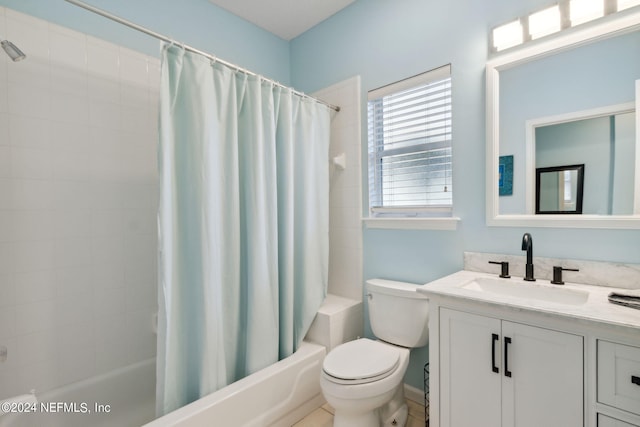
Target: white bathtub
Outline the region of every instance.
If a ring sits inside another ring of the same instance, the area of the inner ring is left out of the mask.
[[[153,419],[155,415],[155,357],[114,371],[40,394],[36,393],[38,400],[37,411],[33,413],[9,414],[0,417],[0,427],[105,427],[109,426],[128,427],[137,427]],[[104,405],[99,408],[104,412],[96,413],[96,405]],[[92,413],[84,413],[86,409]],[[49,413],[44,412],[48,409]]]
[[[216,426],[250,427],[269,426],[288,427],[324,403],[319,384],[322,365],[326,352],[325,347],[304,341],[295,354],[266,368],[143,426],[154,427],[177,426],[183,427]]]

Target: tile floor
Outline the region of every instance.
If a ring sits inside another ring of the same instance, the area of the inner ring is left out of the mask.
[[[333,424],[333,409],[330,405],[326,404],[315,410],[293,426],[294,427],[331,427]],[[407,403],[409,408],[409,417],[407,421],[406,427],[425,427],[424,414],[424,406],[411,400],[407,399]]]

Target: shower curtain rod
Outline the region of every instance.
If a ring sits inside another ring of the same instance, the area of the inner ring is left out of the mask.
[[[279,87],[290,90],[295,94],[301,97],[311,99],[332,109],[339,113],[340,107],[328,103],[286,86],[274,80],[266,78],[239,66],[223,60],[205,52],[184,44],[164,35],[151,30],[98,8],[78,0],[64,0],[67,2],[126,26],[146,34],[163,41],[179,45],[188,51],[199,54],[248,75],[258,77]]]

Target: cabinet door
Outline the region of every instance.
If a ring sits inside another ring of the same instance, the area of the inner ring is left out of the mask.
[[[503,347],[503,365],[505,374],[510,372],[510,376],[503,376],[502,394],[503,404],[503,427],[582,427],[584,414],[583,401],[583,340],[581,336],[503,321],[502,325]]]
[[[602,414],[598,414],[598,427],[639,427],[634,425],[606,416]]]
[[[496,427],[501,425],[501,411],[500,332],[500,320],[441,308],[440,314],[440,418],[440,427],[476,427],[481,426]],[[495,360],[492,360],[492,347],[495,352]],[[494,372],[493,363],[495,363],[498,372]],[[499,337],[495,341],[494,336]]]

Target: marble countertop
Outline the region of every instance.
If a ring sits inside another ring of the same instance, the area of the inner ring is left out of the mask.
[[[623,291],[625,289],[591,285],[578,284],[566,282],[565,285],[553,285],[547,280],[538,279],[534,282],[526,282],[521,278],[500,279],[497,275],[473,271],[463,270],[428,283],[420,287],[416,290],[427,295],[453,297],[484,303],[491,303],[521,309],[604,323],[617,326],[640,328],[640,310],[608,302],[608,295],[615,291]],[[549,294],[553,296],[554,288],[560,292],[570,293],[574,290],[588,293],[588,297],[583,303],[571,304],[522,296],[517,296],[518,291],[505,294],[463,288],[478,278],[489,279],[495,283],[515,286],[549,288]]]

